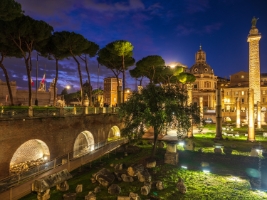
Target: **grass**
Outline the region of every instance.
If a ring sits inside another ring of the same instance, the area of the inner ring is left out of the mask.
[[[241,199],[250,200],[254,200],[267,199],[267,193],[254,190],[252,190],[249,181],[246,177],[240,178],[231,173],[232,166],[227,166],[215,161],[211,167],[219,169],[220,173],[207,173],[197,170],[190,169],[186,170],[181,168],[182,164],[198,165],[197,160],[201,156],[196,152],[191,152],[183,151],[179,152],[179,165],[170,165],[163,162],[166,149],[158,149],[156,157],[157,163],[157,167],[148,170],[152,177],[152,181],[162,180],[165,188],[161,191],[157,191],[155,187],[152,188],[149,196],[140,195],[140,188],[144,185],[135,178],[135,181],[131,183],[120,182],[116,180],[114,183],[119,185],[121,188],[120,196],[128,196],[130,192],[138,193],[141,199],[149,199],[150,196],[158,197],[162,200],[174,200],[178,199],[185,200],[199,200],[226,199],[237,200]],[[140,152],[126,156],[122,153],[112,153],[103,157],[102,159],[97,160],[90,164],[83,166],[79,169],[72,172],[73,178],[68,181],[70,188],[68,192],[62,192],[56,191],[55,187],[51,189],[51,200],[56,200],[61,199],[64,193],[74,193],[77,184],[83,184],[83,192],[77,194],[77,200],[82,199],[87,195],[89,191],[93,191],[99,184],[95,183],[91,183],[92,174],[98,171],[104,167],[112,171],[115,171],[110,165],[112,164],[123,163],[127,166],[137,163],[144,163],[144,160],[150,156],[151,150],[151,145],[142,145]],[[107,188],[101,187],[101,192],[96,194],[96,198],[102,200],[116,200],[118,195],[108,195]],[[179,177],[183,179],[187,189],[186,194],[180,194],[176,187],[176,183]],[[194,141],[199,145],[203,144],[207,145],[211,145],[215,142],[206,138],[194,138]],[[22,200],[31,200],[37,197],[36,192],[23,197]],[[235,144],[237,147],[241,147],[242,145]],[[225,141],[231,143],[233,141]],[[209,158],[207,153],[207,158]],[[235,142],[239,143],[240,141]]]

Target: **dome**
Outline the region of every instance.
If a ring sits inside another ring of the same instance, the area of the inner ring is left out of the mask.
[[[190,73],[195,74],[214,74],[213,69],[207,64],[206,59],[206,54],[202,49],[201,45],[200,44],[200,48],[197,52],[195,56],[195,63],[190,69]]]

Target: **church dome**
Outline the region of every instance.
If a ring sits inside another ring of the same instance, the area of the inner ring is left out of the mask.
[[[197,52],[195,56],[195,63],[190,69],[190,73],[195,74],[214,74],[213,69],[207,64],[206,59],[206,53],[203,51],[201,45],[200,48]]]

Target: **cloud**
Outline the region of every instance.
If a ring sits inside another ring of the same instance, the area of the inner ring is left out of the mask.
[[[85,0],[81,1],[81,3],[85,8],[89,10],[93,10],[101,12],[107,12],[105,11],[112,12],[128,11],[143,10],[145,7],[141,0],[132,0],[120,2],[112,3],[114,2],[110,3],[104,2],[105,3],[100,3],[94,0]]]
[[[185,0],[186,12],[190,14],[193,14],[199,12],[204,12],[211,7],[209,5],[209,0]]]
[[[180,36],[185,36],[193,34],[197,34],[199,35],[206,34],[210,34],[218,30],[222,27],[222,23],[218,22],[214,23],[197,28],[192,28],[195,26],[191,26],[179,25],[176,27],[177,35]]]

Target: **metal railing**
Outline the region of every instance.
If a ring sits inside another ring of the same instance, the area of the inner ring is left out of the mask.
[[[69,116],[82,115],[90,114],[111,113],[117,113],[119,108],[117,107],[21,107],[17,107],[1,106],[0,109],[0,119],[20,118],[27,117],[60,117]]]
[[[77,154],[74,152],[70,152],[66,154],[49,161],[37,166],[30,168],[26,171],[24,171],[18,174],[12,175],[0,180],[0,193],[8,189],[13,186],[21,183],[47,171],[58,167],[67,163],[68,163],[70,168],[69,171],[71,171],[75,169],[77,165],[77,164],[74,163],[78,161],[80,164],[77,166],[81,166],[81,164],[85,164],[98,158],[121,145],[128,142],[129,141],[125,138],[122,138],[108,142],[101,142],[94,144],[93,143],[94,150],[75,157],[73,156]],[[73,161],[73,167],[71,164]],[[105,149],[104,147],[109,147]],[[91,147],[88,148],[91,149]],[[78,160],[80,159],[81,161]]]

